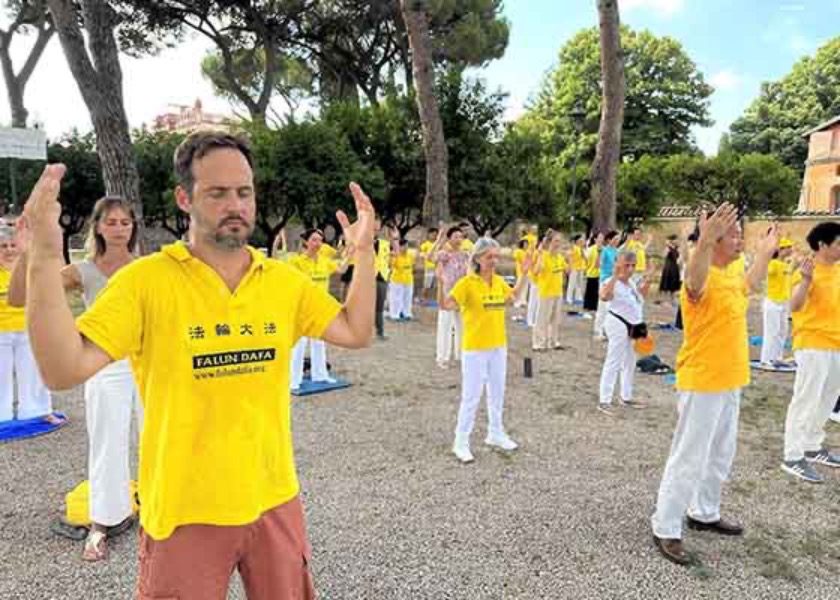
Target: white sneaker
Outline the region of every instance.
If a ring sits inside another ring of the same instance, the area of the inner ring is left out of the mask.
[[[505,434],[499,436],[488,436],[485,441],[486,445],[494,446],[506,451],[512,451],[518,449],[518,444],[507,435]]]
[[[830,415],[829,419],[834,422],[836,423],[840,423],[840,412],[834,412]]]
[[[470,463],[474,461],[474,457],[470,450],[469,446],[463,445],[457,445],[457,444],[453,446],[452,451],[458,460],[463,463]]]
[[[313,381],[313,383],[319,383],[334,384],[338,383],[336,379],[330,376],[328,376],[324,379],[318,380],[317,381]]]

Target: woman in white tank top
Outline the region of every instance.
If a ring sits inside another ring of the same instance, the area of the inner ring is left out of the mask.
[[[93,376],[85,385],[86,418],[89,440],[88,466],[90,486],[89,503],[91,526],[83,551],[83,559],[92,562],[103,560],[108,556],[107,538],[130,527],[133,519],[132,500],[129,488],[130,484],[129,450],[132,412],[137,415],[138,431],[142,430],[142,409],[128,360],[113,363]],[[61,272],[64,289],[82,292],[85,307],[89,308],[114,274],[133,260],[137,239],[136,218],[130,205],[122,197],[101,198],[94,206],[86,245],[88,253],[85,261],[66,265]],[[10,286],[9,297],[17,304],[25,304],[25,257],[17,267]]]

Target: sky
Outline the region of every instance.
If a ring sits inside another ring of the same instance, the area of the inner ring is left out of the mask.
[[[812,55],[821,44],[840,33],[840,0],[619,0],[622,22],[635,29],[647,29],[658,35],[667,35],[678,40],[715,90],[710,109],[714,126],[695,130],[697,143],[706,154],[715,154],[721,136],[758,94],[761,82],[781,79],[801,57]],[[545,74],[555,65],[560,47],[582,28],[597,26],[596,0],[505,0],[504,12],[511,24],[511,38],[504,57],[472,72],[491,86],[509,93],[506,117],[513,119],[522,114],[539,88]],[[171,104],[191,104],[199,97],[207,111],[232,114],[229,103],[214,96],[211,86],[201,76],[199,63],[211,44],[196,36],[177,47],[143,59],[122,58],[126,108],[132,128],[151,121]],[[88,113],[65,61],[58,39],[53,38],[27,87],[25,100],[32,120],[43,124],[52,139],[75,128],[85,132],[92,128]],[[13,49],[19,69],[29,41],[18,38]],[[0,102],[0,125],[11,121],[5,96]]]

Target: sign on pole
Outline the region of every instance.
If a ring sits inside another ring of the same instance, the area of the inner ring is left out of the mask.
[[[45,131],[37,129],[7,128],[0,128],[0,158],[8,158],[38,160],[47,160],[47,140]]]

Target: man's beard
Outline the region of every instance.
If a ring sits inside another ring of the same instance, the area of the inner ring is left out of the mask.
[[[232,218],[228,217],[221,222],[212,232],[209,232],[204,236],[205,240],[221,250],[228,250],[230,251],[240,249],[246,246],[249,238],[255,228],[240,217]],[[225,223],[232,220],[239,221],[240,233],[225,232],[223,229]],[[201,216],[195,215],[202,225],[204,220]]]

